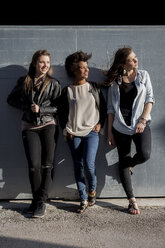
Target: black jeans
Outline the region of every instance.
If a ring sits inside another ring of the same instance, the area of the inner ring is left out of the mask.
[[[129,167],[133,167],[138,164],[144,163],[146,161],[150,158],[151,150],[151,132],[149,124],[147,124],[145,128],[143,133],[138,133],[133,135],[129,135],[123,134],[114,129],[112,130],[116,144],[118,152],[119,158],[119,168],[120,178],[124,189],[128,199],[134,197],[131,178]],[[134,142],[136,149],[136,153],[132,158],[131,155],[131,145],[132,141]]]
[[[24,130],[22,133],[23,142],[26,156],[27,158],[29,170],[29,178],[34,201],[40,201],[45,202],[48,198],[50,188],[52,181],[52,173],[54,157],[57,135],[58,131],[57,126],[53,125],[48,125],[46,126],[38,129],[34,129]]]

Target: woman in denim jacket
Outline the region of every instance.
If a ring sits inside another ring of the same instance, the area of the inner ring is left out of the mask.
[[[95,204],[96,192],[96,181],[95,160],[98,148],[99,140],[99,134],[101,127],[103,127],[106,116],[106,106],[102,92],[96,83],[87,81],[89,69],[88,66],[88,61],[91,57],[91,54],[89,54],[79,51],[68,56],[65,61],[65,67],[68,74],[73,78],[73,83],[63,88],[60,99],[59,114],[59,119],[63,133],[66,138],[71,151],[74,165],[74,170],[75,178],[81,202],[77,212],[81,213],[84,212],[88,205],[92,206]],[[87,184],[85,183],[87,178]]]
[[[138,60],[135,53],[131,47],[125,47],[117,50],[115,54],[113,63],[107,73],[107,82],[104,84],[110,86],[108,90],[108,101],[107,105],[108,121],[108,144],[112,146],[116,145],[117,147],[119,158],[119,170],[121,181],[129,202],[128,211],[132,214],[140,214],[140,212],[133,191],[131,179],[132,169],[135,165],[143,163],[150,158],[151,148],[151,134],[150,125],[151,118],[150,114],[154,100],[153,92],[149,74],[144,70],[138,70]],[[131,158],[131,142],[133,141],[136,147],[136,154]]]

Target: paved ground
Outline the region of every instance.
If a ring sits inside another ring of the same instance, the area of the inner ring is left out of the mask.
[[[127,199],[99,199],[96,206],[88,208],[83,214],[79,214],[75,213],[76,208],[80,202],[63,201],[59,200],[54,200],[47,204],[47,211],[46,216],[42,219],[33,219],[25,213],[29,205],[30,201],[12,201],[8,202],[2,201],[0,203],[0,247],[3,248],[59,248],[105,248],[165,248],[165,198],[150,199],[138,199],[138,203],[141,210],[141,215],[137,216],[133,216],[127,213]]]

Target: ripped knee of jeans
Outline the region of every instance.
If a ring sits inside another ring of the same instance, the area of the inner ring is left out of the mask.
[[[53,165],[42,165],[42,169],[52,169],[53,167]]]

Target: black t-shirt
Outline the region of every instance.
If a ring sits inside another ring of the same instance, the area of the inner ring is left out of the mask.
[[[120,109],[124,119],[127,125],[129,126],[131,125],[132,107],[134,100],[137,94],[137,89],[135,83],[136,82],[126,83],[122,82],[122,84],[120,86]]]

